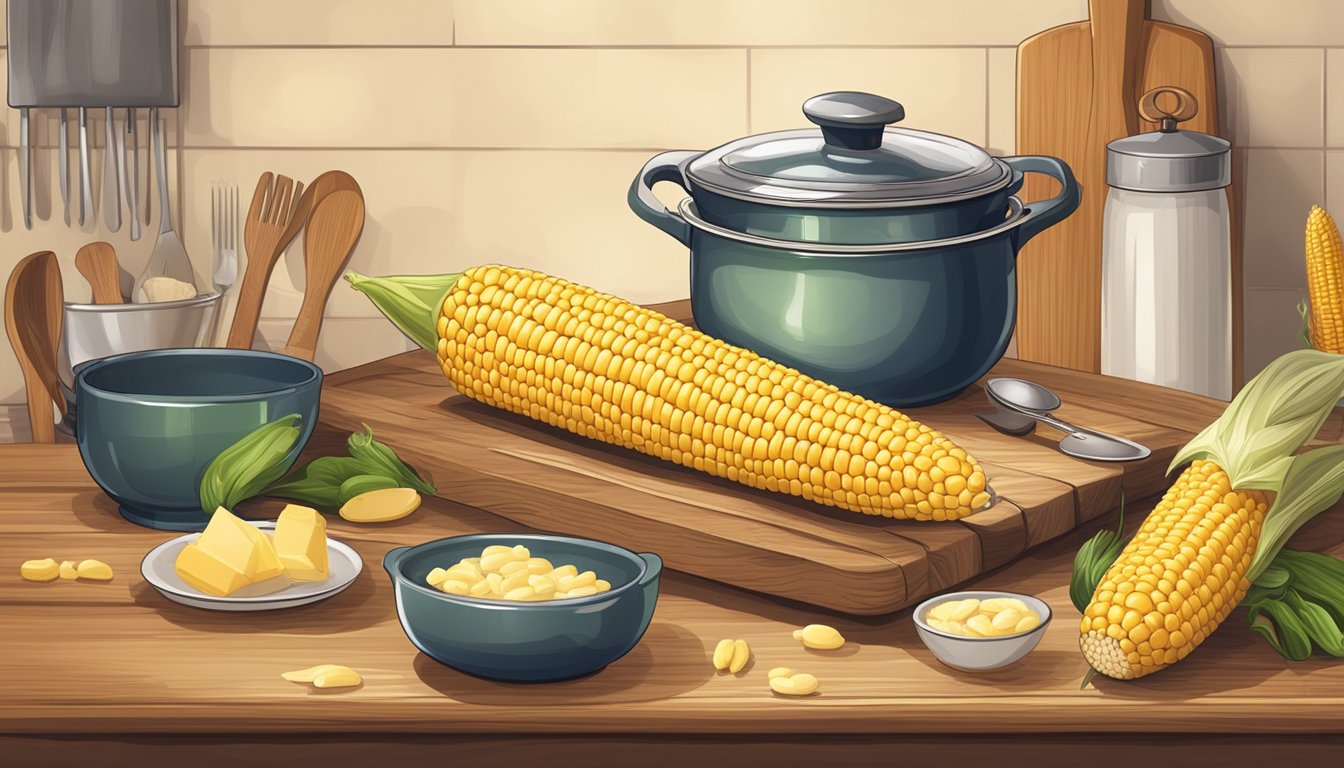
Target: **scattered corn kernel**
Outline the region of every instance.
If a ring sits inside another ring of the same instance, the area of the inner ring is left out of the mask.
[[[78,578],[77,564],[73,561],[66,561],[60,562],[59,571],[59,578],[66,580],[73,580]]]
[[[556,566],[546,558],[534,557],[526,546],[492,545],[484,549],[479,557],[466,558],[447,568],[434,567],[426,577],[426,583],[446,593],[480,598],[531,601],[581,598],[609,591],[613,587],[609,581],[601,579],[592,571],[579,571],[575,565]]]
[[[733,651],[730,662],[728,666],[728,671],[733,674],[739,673],[746,665],[750,658],[750,649],[748,644],[745,640],[737,639],[733,645]]]
[[[110,581],[113,577],[113,571],[107,564],[98,560],[88,559],[80,562],[76,567],[77,574],[80,579],[86,579],[102,581]]]
[[[767,679],[773,679],[777,677],[791,677],[794,673],[792,668],[782,667],[771,668],[767,673]]]
[[[819,686],[819,681],[812,675],[805,673],[797,673],[787,676],[779,675],[768,678],[771,690],[778,694],[798,696],[808,695],[816,691]]]
[[[25,561],[21,566],[21,575],[24,579],[32,581],[45,582],[57,579],[60,574],[60,567],[53,558]]]
[[[969,637],[996,637],[1026,632],[1040,625],[1040,617],[1021,600],[1014,598],[991,598],[982,601],[972,598],[961,600],[948,600],[934,606],[926,612],[925,621],[930,627],[947,633]]]
[[[734,648],[734,641],[731,639],[724,639],[719,641],[715,647],[712,657],[712,663],[716,670],[722,671],[726,671],[731,661]]]
[[[291,682],[311,682],[316,688],[330,688],[356,686],[361,684],[362,678],[355,670],[339,665],[324,664],[298,671],[282,673],[282,678]]]
[[[369,523],[391,522],[406,517],[420,506],[421,498],[413,488],[386,488],[366,492],[358,495],[348,501],[340,508],[339,513],[342,518],[352,522]]]
[[[826,625],[812,624],[793,632],[794,639],[800,640],[806,648],[821,650],[833,650],[842,647],[845,643],[844,637],[834,628]]]

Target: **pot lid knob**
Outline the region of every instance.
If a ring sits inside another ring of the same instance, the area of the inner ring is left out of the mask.
[[[807,118],[820,127],[825,143],[832,147],[856,150],[876,149],[881,146],[885,125],[901,121],[905,115],[903,106],[896,101],[872,94],[860,92],[832,92],[812,97],[803,103],[802,110]]]
[[[1138,106],[1139,113],[1145,120],[1158,124],[1161,133],[1176,133],[1178,123],[1192,119],[1198,113],[1198,102],[1194,95],[1186,89],[1174,86],[1162,86],[1150,90],[1143,95]],[[1158,99],[1167,93],[1175,98],[1175,106],[1171,109],[1166,109],[1158,105]]]

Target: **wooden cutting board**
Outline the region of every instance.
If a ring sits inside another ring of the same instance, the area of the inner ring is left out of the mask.
[[[1222,410],[1215,401],[1140,384],[1006,360],[995,372],[1027,377],[1054,388],[1065,401],[1060,417],[1140,441],[1154,450],[1150,460],[1126,465],[1095,464],[1067,458],[1053,447],[1062,435],[1016,438],[1000,435],[974,416],[989,410],[982,389],[974,387],[955,400],[910,413],[946,433],[980,460],[1000,500],[994,507],[960,522],[934,523],[872,519],[781,495],[758,491],[616,447],[592,441],[477,403],[458,394],[441,374],[431,354],[417,351],[335,374],[323,385],[322,422],[352,432],[366,423],[412,465],[431,476],[441,496],[541,530],[608,540],[634,550],[660,553],[670,568],[750,590],[854,614],[880,614],[897,610],[1019,557],[1022,553],[1116,507],[1122,488],[1130,501],[1165,491],[1164,470],[1177,449]],[[689,323],[689,302],[655,308]]]
[[[1145,0],[1089,0],[1090,19],[1046,30],[1022,42],[1017,50],[1017,153],[1059,156],[1070,165],[1083,188],[1082,204],[1072,216],[1033,239],[1019,254],[1018,354],[1021,359],[1092,372],[1100,371],[1101,337],[1101,247],[1102,215],[1106,196],[1105,167],[1106,144],[1115,139],[1158,128],[1138,116],[1137,103],[1142,94],[1158,86],[1179,86],[1193,93],[1199,104],[1198,114],[1180,128],[1218,135],[1218,109],[1212,41],[1205,34],[1184,27],[1145,19]],[[1240,228],[1233,219],[1233,373],[1240,376]],[[1053,196],[1052,182],[1029,175],[1023,191],[1026,201]]]

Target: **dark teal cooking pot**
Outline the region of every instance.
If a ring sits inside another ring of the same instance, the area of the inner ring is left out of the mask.
[[[1008,169],[1008,182],[980,196],[955,194],[954,178],[982,184],[981,166],[955,165],[947,152],[930,158],[924,167],[944,167],[945,177],[926,179],[933,203],[916,205],[911,181],[887,197],[903,196],[901,205],[878,208],[879,185],[853,182],[856,206],[843,208],[844,195],[834,189],[823,207],[771,203],[775,182],[762,175],[756,200],[739,188],[735,196],[708,194],[693,180],[677,211],[668,211],[651,192],[653,182],[674,179],[665,162],[656,158],[633,180],[627,200],[638,215],[691,248],[691,304],[697,325],[706,332],[796,368],[812,376],[891,406],[913,407],[950,399],[989,370],[1004,355],[1016,319],[1016,254],[1027,240],[1073,213],[1082,193],[1066,163],[1050,157],[1020,157],[994,161]],[[818,141],[872,145],[871,122],[885,101],[865,94],[829,94],[810,101],[809,117],[823,126]],[[1056,197],[1023,205],[1012,193],[1030,171],[1055,177],[1061,188]],[[699,154],[687,153],[672,166],[680,179],[692,179]],[[936,137],[935,146],[975,148],[947,137]],[[867,123],[845,127],[848,109]],[[815,170],[833,186],[837,177]],[[795,185],[788,194],[805,194]],[[897,104],[884,117],[900,112]]]

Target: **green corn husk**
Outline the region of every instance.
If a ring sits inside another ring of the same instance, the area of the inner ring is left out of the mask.
[[[1311,656],[1311,643],[1304,623],[1295,610],[1283,600],[1275,599],[1265,599],[1251,606],[1248,615],[1251,629],[1262,636],[1284,658],[1293,661],[1303,661]]]
[[[1307,302],[1302,301],[1298,303],[1297,308],[1302,320],[1299,335],[1299,339],[1303,348],[1311,349],[1314,348],[1310,338],[1309,306]]]
[[[220,507],[231,510],[238,503],[259,494],[268,485],[282,476],[290,468],[286,459],[300,438],[302,417],[298,414],[291,414],[260,427],[220,453],[207,467],[202,477],[198,492],[203,511],[211,512]]]
[[[340,490],[345,482],[355,477],[368,474],[370,470],[365,463],[351,457],[336,457],[332,456],[315,459],[282,482],[265,489],[268,495],[300,501],[320,508],[335,509],[341,507]]]
[[[387,487],[410,487],[424,494],[433,494],[436,490],[435,486],[425,481],[387,446],[374,438],[372,430],[367,424],[363,424],[364,432],[352,433],[346,442],[351,457],[356,458],[370,468],[370,473],[394,479],[398,485]]]
[[[1122,493],[1120,501],[1120,514],[1116,530],[1105,529],[1097,533],[1081,546],[1075,557],[1069,591],[1071,601],[1080,614],[1085,611],[1105,573],[1119,556],[1125,544],[1123,536],[1124,498]]]
[[[365,294],[388,319],[409,338],[423,348],[432,352],[437,351],[438,342],[436,320],[443,303],[444,298],[457,282],[462,273],[434,275],[370,277],[349,270],[344,276],[353,288]]]

